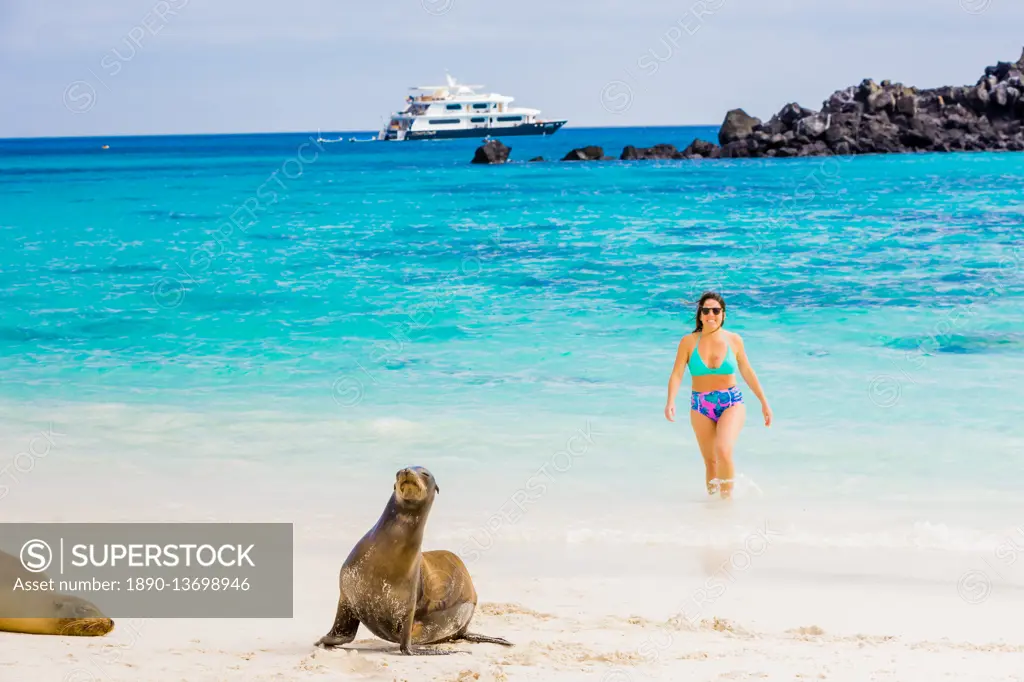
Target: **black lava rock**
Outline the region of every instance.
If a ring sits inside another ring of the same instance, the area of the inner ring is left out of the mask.
[[[477,148],[472,163],[477,164],[501,164],[507,162],[511,149],[498,140],[489,140],[483,145]]]
[[[740,109],[729,111],[719,131],[720,156],[732,158],[810,156],[931,151],[989,150],[1016,151],[1024,149],[1024,56],[1016,62],[1002,62],[986,68],[982,77],[973,85],[920,89],[885,80],[879,84],[870,79],[835,92],[824,102],[820,111],[806,109],[795,103],[787,104],[765,124]]]
[[[604,158],[604,151],[602,147],[596,146],[588,146],[586,147],[574,149],[564,156],[562,161],[589,161],[600,160]]]

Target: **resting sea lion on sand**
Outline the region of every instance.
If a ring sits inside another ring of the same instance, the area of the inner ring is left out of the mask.
[[[26,570],[19,559],[0,550],[0,631],[34,634],[80,636],[100,636],[109,633],[114,628],[114,622],[103,615],[95,605],[79,597],[41,590],[26,591],[13,589],[17,579],[21,578],[24,583],[50,580],[45,573],[33,573]]]
[[[354,547],[341,568],[339,579],[340,595],[335,621],[329,632],[315,644],[324,648],[331,648],[352,642],[361,623],[381,639],[401,644],[401,653],[409,655],[435,655],[456,653],[448,650],[414,648],[412,644],[431,644],[459,640],[513,645],[505,639],[469,633],[468,627],[477,603],[477,595],[467,568],[458,556],[445,550],[421,552],[424,527],[438,487],[431,473],[423,467],[410,467],[397,472],[393,493],[379,520]]]

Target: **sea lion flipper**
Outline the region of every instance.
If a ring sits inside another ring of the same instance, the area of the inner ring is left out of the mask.
[[[418,599],[419,595],[414,592],[413,597],[409,605],[408,615],[402,628],[400,646],[401,653],[405,655],[447,655],[459,653],[472,653],[467,651],[427,648],[413,645],[413,639],[422,640],[425,623],[416,619]],[[421,585],[421,576],[417,575],[412,584]],[[416,574],[420,573],[419,567]],[[438,616],[435,612],[434,617]]]
[[[345,598],[343,593],[339,599],[335,621],[329,633],[316,642],[315,646],[328,649],[350,643],[354,640],[360,623]]]
[[[504,638],[495,637],[474,633],[467,632],[455,638],[458,640],[462,640],[477,643],[492,643],[512,647],[515,645]]]
[[[401,652],[406,655],[446,655],[464,653],[471,654],[471,652],[463,650],[458,650],[438,649],[422,647],[410,647],[406,648],[404,644],[401,648]]]

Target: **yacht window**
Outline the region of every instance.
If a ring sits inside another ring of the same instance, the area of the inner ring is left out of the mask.
[[[487,109],[489,105],[486,103],[476,103],[472,105],[474,109]]]
[[[497,117],[497,121],[502,122],[521,121],[523,117],[519,116],[501,116]]]
[[[461,110],[462,107],[461,104],[449,104],[445,107],[449,110]]]
[[[483,123],[487,121],[486,117],[474,117],[470,119],[472,123]]]
[[[435,125],[458,124],[460,121],[460,119],[454,118],[450,118],[448,119],[430,119],[429,122],[430,124]]]

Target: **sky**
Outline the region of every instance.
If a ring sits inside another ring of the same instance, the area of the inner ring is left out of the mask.
[[[485,90],[515,97],[518,105],[540,109],[545,119],[568,119],[568,126],[720,125],[728,109],[740,108],[765,120],[790,101],[817,110],[832,92],[870,77],[924,87],[974,84],[988,64],[1019,59],[1024,45],[1024,3],[1020,0],[551,0],[388,0],[381,2],[342,0],[0,0],[0,137],[83,136],[300,131],[376,131],[389,113],[402,107],[409,86],[444,82],[446,70],[462,82],[486,85]]]

